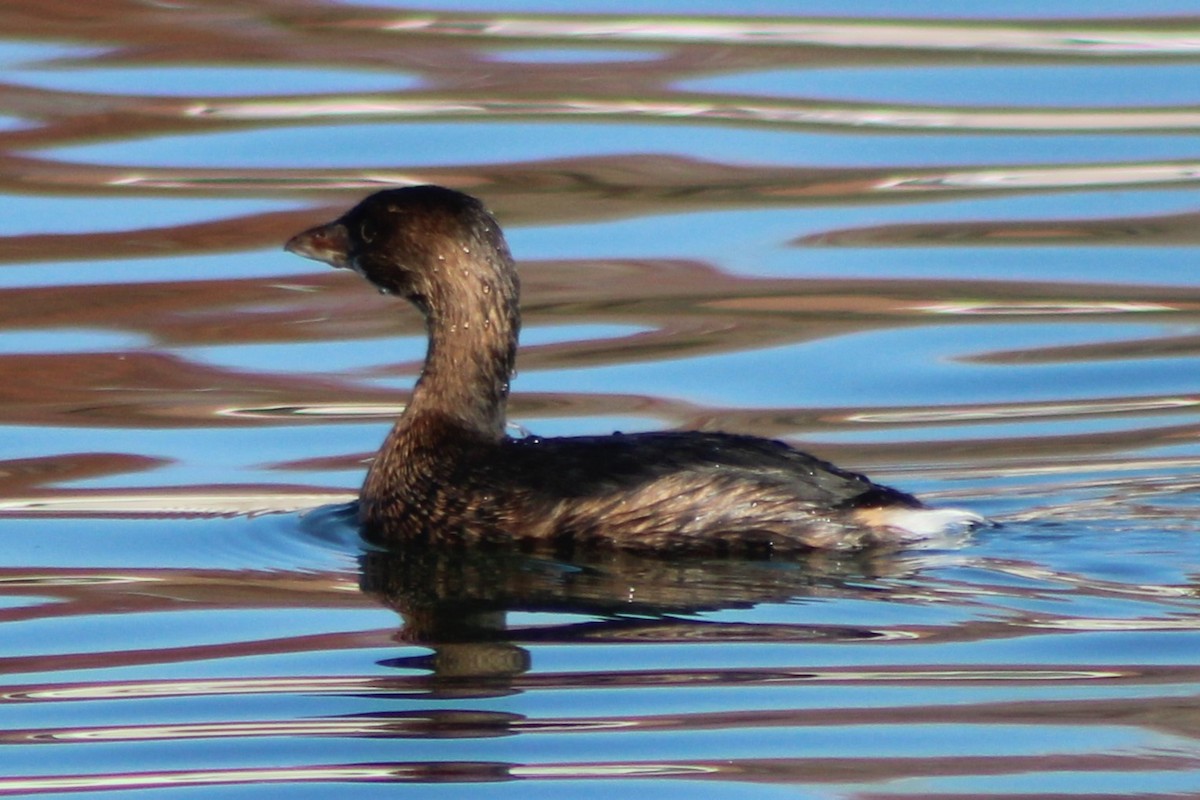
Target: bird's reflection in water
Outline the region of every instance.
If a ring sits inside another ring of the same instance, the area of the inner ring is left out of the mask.
[[[911,559],[890,552],[820,553],[788,561],[649,557],[625,552],[577,553],[562,559],[507,550],[447,548],[444,543],[436,548],[422,545],[365,552],[361,558],[361,589],[398,612],[404,620],[397,640],[430,648],[432,654],[388,661],[394,667],[429,670],[435,691],[463,691],[474,696],[513,688],[508,680],[530,670],[528,645],[631,641],[648,642],[713,641],[839,641],[878,638],[881,632],[851,626],[729,622],[705,618],[702,613],[814,597],[878,597],[883,587],[875,581],[909,572],[916,566]],[[547,625],[509,626],[508,612],[547,613]],[[550,613],[574,617],[556,623]]]

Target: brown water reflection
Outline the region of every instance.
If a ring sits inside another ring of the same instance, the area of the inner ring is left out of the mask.
[[[880,329],[937,324],[969,326],[997,319],[1118,321],[1130,316],[1182,327],[1196,324],[1200,295],[1187,288],[983,281],[768,279],[730,276],[700,262],[648,261],[523,263],[528,325],[547,325],[562,321],[636,325],[640,332],[602,341],[582,341],[524,347],[519,364],[525,371],[631,363],[756,349]],[[156,348],[131,351],[0,355],[0,409],[8,424],[139,428],[289,425],[393,416],[406,394],[372,385],[370,377],[417,374],[419,361],[368,370],[334,370],[321,375],[251,373],[198,362]],[[61,328],[123,331],[144,337],[163,348],[370,339],[422,334],[418,317],[385,298],[372,298],[352,276],[329,273],[266,278],[0,289],[0,332]],[[928,428],[1020,419],[1048,421],[1151,414],[1160,420],[1156,427],[1081,435],[860,446],[825,445],[829,454],[861,463],[939,463],[953,452],[961,467],[1015,458],[1027,463],[1068,452],[1096,457],[1156,441],[1166,444],[1195,437],[1193,395],[1126,395],[1087,400],[946,405],[935,409],[845,406],[837,409],[706,407],[679,399],[613,394],[587,396],[527,391],[513,397],[514,417],[635,413],[653,415],[671,426],[755,431],[764,435],[793,436],[796,432],[852,430],[865,422],[880,430],[917,423]],[[1194,336],[985,352],[969,356],[982,364],[1073,363],[1194,354]],[[61,456],[44,473],[26,458],[8,462],[0,479],[8,496],[22,496],[33,487],[30,476],[43,473],[46,483],[154,467],[156,460],[135,454],[113,454],[109,470],[96,470],[100,454],[79,454],[94,467],[82,473]],[[355,453],[324,464],[351,466],[368,454]],[[319,463],[296,459],[290,470]]]

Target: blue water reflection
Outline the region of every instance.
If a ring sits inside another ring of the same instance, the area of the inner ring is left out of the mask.
[[[583,123],[474,121],[471,125],[412,121],[372,124],[346,124],[158,137],[148,140],[57,147],[41,155],[63,161],[136,167],[293,168],[410,167],[468,165],[637,154],[674,154],[720,162],[838,167],[955,166],[966,164],[1048,164],[1186,159],[1196,156],[1189,137],[1145,135],[1132,142],[1127,137],[1098,135],[1053,136],[1037,138],[973,134],[916,137],[884,134],[865,139],[852,133],[822,134],[782,126],[777,130],[743,128],[717,123],[702,125],[670,120],[656,125],[617,118],[605,124]]]
[[[364,70],[312,69],[281,67],[188,67],[153,64],[138,67],[75,63],[53,68],[26,66],[14,72],[10,79],[22,85],[67,92],[120,93],[134,95],[186,97],[244,96],[248,91],[257,96],[311,95],[316,93],[405,91],[418,87],[421,79],[389,71],[373,74]]]
[[[849,403],[860,406],[936,406],[948,396],[969,396],[978,403],[1030,402],[1094,397],[1101,388],[1116,382],[1146,396],[1191,392],[1197,357],[1064,363],[991,365],[971,362],[991,349],[1016,350],[1022,346],[1051,347],[1093,343],[1098,339],[1153,340],[1162,328],[1148,324],[988,324],[969,327],[928,325],[907,329],[859,333],[780,347],[642,364],[523,372],[514,387],[521,391],[547,391],[566,388],[578,392],[649,392],[658,396],[685,398],[721,407],[787,407],[799,405],[836,408]]]
[[[845,205],[644,215],[635,218],[589,222],[584,236],[578,226],[513,227],[508,236],[517,260],[568,256],[583,259],[626,258],[684,258],[718,265],[720,269],[742,275],[768,277],[834,276],[850,278],[967,277],[978,280],[1044,280],[1051,278],[1082,281],[1142,281],[1189,282],[1191,251],[1185,247],[1111,247],[1049,247],[1032,244],[1012,249],[990,248],[985,255],[969,252],[974,243],[950,240],[938,247],[820,247],[818,238],[829,231],[894,224],[1040,220],[1050,217],[1064,221],[1170,214],[1189,209],[1194,190],[1158,190],[1152,196],[1137,191],[1077,192],[1051,195],[1005,194],[974,199],[931,199],[899,205]],[[810,246],[789,247],[789,243],[803,237],[817,237]]]
[[[0,39],[0,68],[7,70],[27,69],[38,63],[59,59],[85,58],[103,53],[105,49],[101,47],[88,47],[63,43],[27,40]],[[13,76],[6,72],[6,79],[11,80]]]
[[[102,200],[92,197],[51,197],[24,196],[6,201],[4,214],[0,219],[0,236],[14,236],[35,234],[65,234],[133,230],[184,224],[213,219],[235,217],[288,209],[306,208],[308,204],[302,201],[273,201],[243,198],[213,198],[107,197]]]
[[[264,250],[253,250],[207,255],[171,255],[162,257],[89,259],[7,264],[0,272],[0,288],[74,286],[156,283],[166,280],[179,281],[218,281],[244,278],[285,277],[300,278],[315,272],[276,245]],[[193,213],[198,213],[197,222],[206,219],[209,212],[220,215],[228,209],[221,204],[212,206],[204,201],[195,201],[192,205]],[[30,218],[36,217],[36,209],[30,213]],[[112,225],[118,225],[120,221],[113,218]]]

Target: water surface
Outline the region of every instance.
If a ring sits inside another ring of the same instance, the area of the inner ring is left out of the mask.
[[[0,795],[262,796],[577,797],[621,789],[665,797],[1126,797],[1200,794],[1200,539],[1200,284],[1196,270],[1200,165],[1200,6],[1193,2],[966,2],[749,4],[730,16],[722,3],[633,4],[526,2],[148,4],[103,0],[77,19],[22,0],[0,8],[0,653]],[[927,550],[751,562],[611,557],[564,563],[533,557],[377,551],[361,543],[343,508],[418,374],[424,344],[418,316],[345,274],[282,253],[281,242],[379,188],[429,181],[482,196],[507,228],[522,274],[526,323],[512,421],[543,436],[673,428],[729,429],[783,438],[940,502],[974,508],[999,524]]]

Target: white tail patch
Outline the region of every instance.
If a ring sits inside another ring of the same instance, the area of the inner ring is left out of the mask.
[[[880,538],[907,544],[960,536],[988,522],[985,518],[973,512],[957,509],[913,508],[898,506],[889,506],[856,510],[853,515],[859,522],[880,532]]]

